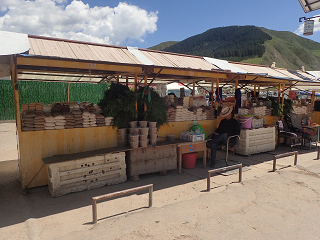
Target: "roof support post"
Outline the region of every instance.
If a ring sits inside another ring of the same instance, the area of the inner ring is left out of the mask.
[[[116,79],[118,84],[119,82],[119,75],[118,74]]]
[[[134,91],[136,94],[137,90],[137,85],[138,77],[137,73],[135,73],[134,86]],[[135,106],[136,112],[138,110],[138,106],[137,99],[136,100]],[[137,114],[136,117],[137,119]]]
[[[219,89],[219,80],[217,77],[216,89]],[[219,102],[215,101],[215,109],[218,110],[218,103]],[[219,93],[219,90],[218,91]],[[222,99],[222,96],[221,97]]]
[[[238,89],[238,78],[235,82],[235,90]],[[234,110],[236,105],[236,100],[234,103]]]
[[[256,97],[256,85],[254,83],[254,97]]]
[[[211,107],[213,107],[213,80],[211,80],[211,95],[210,98],[211,96],[210,102],[211,100]]]
[[[280,97],[281,87],[281,83],[279,83],[279,84],[278,88],[279,86],[278,93],[278,101],[280,104]]]
[[[283,106],[284,102],[284,92],[285,90],[282,91],[282,96],[281,103]],[[285,87],[285,85],[283,85],[283,90]]]
[[[70,82],[68,82],[68,102],[69,102],[70,88]]]
[[[13,86],[14,102],[15,112],[16,122],[16,126],[19,134],[21,131],[21,122],[20,112],[19,93],[18,85],[17,66],[17,60],[16,55],[12,55],[10,59],[11,71],[11,77]]]
[[[195,80],[194,78],[193,83],[192,96],[196,95],[195,94]]]
[[[145,75],[145,81],[144,86],[146,87],[148,85],[147,82],[147,75]],[[145,102],[144,105],[144,111],[147,111],[147,106]],[[147,90],[150,91],[150,90],[151,89]]]
[[[312,91],[311,104],[314,105],[315,99],[315,91]]]
[[[126,85],[128,88],[128,76],[126,76]]]

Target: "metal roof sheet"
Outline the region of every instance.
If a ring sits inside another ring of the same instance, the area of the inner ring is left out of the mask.
[[[266,75],[266,77],[273,77],[282,80],[294,80],[303,81],[306,79],[316,80],[313,76],[307,73],[303,72],[290,71],[285,69],[271,68],[267,66],[239,63],[204,57],[194,56],[136,48],[115,46],[68,40],[29,35],[28,38],[30,45],[29,55],[77,60],[107,62],[118,64],[137,65],[151,65],[159,67],[164,67],[195,70],[218,70],[231,71],[231,73]],[[46,80],[67,81],[68,76],[70,81],[84,81],[88,82],[95,81],[99,82],[104,76],[98,76],[100,74],[97,70],[97,77],[81,75],[82,74],[69,76],[66,74],[58,75],[54,78],[49,75],[43,76]],[[24,70],[20,72],[19,77],[30,80],[39,78],[39,75],[32,76]],[[132,74],[134,73],[122,73],[124,72],[108,72],[110,78],[113,75]],[[174,78],[175,74],[166,76],[159,74],[159,79]],[[189,77],[184,80],[182,74],[177,77],[182,81],[193,81]],[[266,78],[266,82],[270,81]]]
[[[28,40],[28,35],[26,34],[16,33],[14,32],[0,31],[0,47],[1,45],[0,51],[0,55],[9,55],[22,53],[27,51],[31,48],[30,47]]]
[[[268,66],[255,65],[251,64],[247,64],[241,63],[231,62],[231,64],[248,72],[249,73],[259,74],[266,75],[270,76],[270,77],[287,79],[290,78],[296,79],[298,77],[290,75],[292,76],[286,75],[284,72],[286,71],[278,71],[278,69],[276,68],[271,68]]]
[[[302,8],[303,8],[304,12],[306,13],[316,10],[320,8],[320,1],[318,0],[299,0],[300,3]]]
[[[142,64],[129,50],[123,47],[108,46],[108,47],[100,45],[86,43],[82,43],[69,41],[65,41],[58,39],[45,39],[33,37],[29,37],[29,41],[31,48],[29,52],[30,55],[34,55],[43,56],[65,58],[84,60],[99,61],[104,61],[117,63],[138,64]]]
[[[215,65],[217,67],[224,70],[230,70],[231,72],[240,73],[248,73],[245,70],[238,68],[235,66],[229,63],[228,61],[224,60],[216,59],[207,57],[203,57],[204,59],[210,63]]]
[[[211,64],[206,61],[201,57],[186,55],[177,54],[165,52],[152,51],[141,49],[140,48],[141,53],[142,53],[156,65],[159,66],[171,67],[184,68],[200,69],[205,70],[220,69],[215,66]]]

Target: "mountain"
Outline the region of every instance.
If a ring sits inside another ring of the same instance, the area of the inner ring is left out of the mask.
[[[149,48],[149,49],[153,50],[157,50],[162,51],[162,50],[171,46],[179,42],[177,41],[166,41],[168,42],[164,42],[157,45]]]
[[[249,26],[229,26],[227,27],[213,28],[205,32],[188,38],[179,42],[166,42],[158,45],[152,48],[161,46],[162,49],[155,49],[158,50],[200,56],[204,56],[233,61],[241,62],[264,65],[270,65],[276,61],[276,66],[293,70],[301,69],[302,65],[307,70],[320,70],[320,43],[298,36],[296,34],[286,31],[279,31],[269,30],[261,27]],[[164,47],[166,43],[170,43],[169,46]]]

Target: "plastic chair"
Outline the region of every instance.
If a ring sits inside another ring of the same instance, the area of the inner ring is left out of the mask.
[[[305,141],[306,139],[309,143],[309,147],[311,148],[311,143],[315,142],[317,147],[317,141],[318,139],[317,134],[316,134],[314,129],[306,126],[302,126],[298,115],[294,113],[290,113],[285,116],[286,122],[291,132],[298,132],[302,133],[303,144],[305,147]]]
[[[300,145],[300,150],[302,147],[302,133],[300,132],[290,132],[288,129],[286,122],[281,120],[279,120],[275,123],[277,124],[278,135],[277,148],[279,147],[280,143],[280,138],[284,138],[284,149],[285,147],[288,139],[290,142],[291,152],[293,147],[293,146],[297,146]]]
[[[229,165],[228,160],[228,156],[229,150],[233,153],[231,154],[235,154],[235,148],[234,148],[237,142],[240,138],[240,136],[239,135],[235,135],[228,137],[227,142],[226,144],[219,145],[217,149],[226,150],[225,161],[226,165]],[[209,142],[211,141],[207,141],[206,146],[208,148],[211,150],[211,146]],[[235,142],[233,143],[230,142],[231,138],[232,139],[235,138],[236,138]],[[212,134],[208,136],[208,139],[212,139],[213,134]],[[209,152],[207,149],[207,157],[208,159],[208,154]],[[232,159],[231,161],[233,161]],[[238,162],[237,160],[236,162]]]

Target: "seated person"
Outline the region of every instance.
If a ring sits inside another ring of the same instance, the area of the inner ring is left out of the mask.
[[[228,137],[235,135],[239,135],[240,133],[241,127],[240,129],[240,124],[236,119],[232,117],[232,112],[233,108],[228,106],[224,106],[226,107],[223,107],[219,115],[219,116],[225,118],[220,122],[219,127],[218,127],[213,135],[212,140],[208,143],[211,147],[211,163],[210,167],[214,168],[215,167],[216,159],[216,151],[219,145],[226,145]],[[231,139],[230,138],[231,143],[235,144],[235,138]]]

